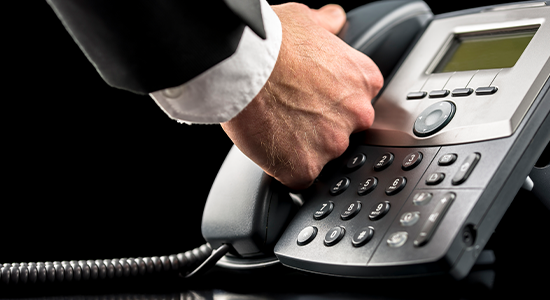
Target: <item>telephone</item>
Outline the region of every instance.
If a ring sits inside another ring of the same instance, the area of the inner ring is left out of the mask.
[[[533,180],[528,176],[544,149],[548,155],[550,98],[549,94],[550,50],[548,46],[550,10],[549,3],[533,1],[467,10],[433,17],[425,2],[393,0],[372,3],[348,13],[348,26],[340,35],[346,42],[371,57],[379,66],[386,79],[385,87],[374,102],[376,118],[371,129],[352,137],[352,144],[343,156],[327,165],[312,187],[298,194],[291,194],[265,174],[235,147],[229,153],[212,187],[204,211],[202,227],[203,236],[215,248],[229,243],[231,250],[217,264],[229,268],[255,268],[279,262],[289,267],[310,272],[338,276],[387,278],[448,273],[458,280],[467,275],[520,187],[533,190]],[[548,202],[548,161],[541,158],[546,174],[534,187],[546,191],[540,194]]]
[[[550,68],[548,43],[550,10],[549,2],[531,1],[472,9],[434,16],[423,1],[390,0],[370,3],[348,13],[348,22],[340,34],[342,39],[375,60],[385,78],[386,85],[374,102],[377,117],[371,129],[352,136],[349,149],[339,158],[329,163],[311,188],[298,192],[291,192],[267,175],[233,146],[213,183],[203,214],[202,231],[204,237],[216,251],[206,263],[232,269],[251,269],[280,264],[308,272],[347,277],[401,277],[448,273],[459,280],[469,272],[516,193],[523,186],[550,204],[548,148],[550,137],[550,99],[548,93]],[[203,246],[185,254],[132,260],[89,261],[88,278],[97,278],[147,272],[193,259],[205,260],[211,251]],[[26,274],[28,282],[75,279],[78,265],[48,264],[33,276]],[[16,265],[0,264],[0,282],[13,283],[23,276]],[[507,44],[520,45],[508,54],[501,51]],[[479,60],[467,54],[473,52],[489,55]],[[85,278],[85,268],[81,268],[80,278]]]

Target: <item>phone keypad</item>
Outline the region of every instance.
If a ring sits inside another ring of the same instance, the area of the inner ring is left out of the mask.
[[[364,264],[366,260],[375,262],[392,261],[400,257],[406,259],[421,258],[425,250],[414,253],[412,249],[437,247],[439,243],[430,243],[435,238],[451,238],[446,234],[438,233],[438,228],[444,227],[448,231],[450,225],[444,225],[446,213],[451,210],[456,199],[460,199],[460,206],[471,205],[482,189],[473,188],[484,181],[475,172],[476,165],[480,166],[481,154],[473,151],[466,152],[457,147],[393,148],[359,146],[355,151],[344,155],[327,168],[330,172],[325,174],[317,180],[308,192],[305,203],[295,218],[296,224],[288,226],[287,231],[294,231],[292,241],[294,246],[299,248],[302,254],[286,249],[296,255],[310,262],[325,261],[331,264],[341,259],[341,252],[357,258],[362,256],[365,261],[355,263]],[[301,216],[302,211],[307,215],[307,220]],[[462,157],[460,164],[456,163]],[[399,163],[393,164],[396,159]]]

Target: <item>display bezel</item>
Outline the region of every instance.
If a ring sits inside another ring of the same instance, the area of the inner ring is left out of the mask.
[[[426,73],[431,74],[448,73],[457,72],[474,71],[482,69],[489,69],[491,68],[470,69],[466,70],[446,71],[442,71],[463,41],[468,40],[478,40],[491,39],[503,37],[509,37],[517,35],[523,35],[528,34],[532,35],[531,40],[532,41],[541,24],[533,24],[524,26],[511,28],[499,28],[481,31],[463,32],[455,32],[450,35],[444,45],[430,65]],[[517,62],[521,57],[529,45],[527,45],[523,50],[521,54],[516,61]],[[503,69],[498,67],[494,69]]]

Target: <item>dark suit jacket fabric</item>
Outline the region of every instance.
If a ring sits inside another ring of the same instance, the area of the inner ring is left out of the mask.
[[[264,29],[258,0],[193,1],[185,0],[134,0],[130,1],[96,0],[47,0],[69,32],[106,82],[111,86],[143,94],[183,84],[233,54],[237,47],[246,24],[261,37]]]

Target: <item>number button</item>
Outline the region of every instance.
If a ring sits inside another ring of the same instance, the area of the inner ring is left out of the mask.
[[[334,206],[333,202],[329,201],[324,203],[323,203],[319,209],[313,214],[314,219],[319,220],[323,219],[331,213],[334,207]]]
[[[369,177],[364,181],[359,183],[358,194],[361,195],[365,195],[371,192],[376,188],[378,181],[376,177]]]
[[[407,180],[406,179],[405,177],[398,177],[393,180],[393,182],[386,188],[385,193],[388,195],[394,195],[400,192],[406,185]]]
[[[342,239],[345,234],[345,230],[343,227],[337,226],[339,227],[335,227],[328,231],[325,237],[324,242],[326,246],[332,246],[336,244]]]
[[[394,159],[394,155],[388,151],[381,156],[375,164],[374,166],[374,170],[376,171],[380,171],[386,169],[392,163]]]
[[[422,160],[423,157],[421,152],[413,152],[406,156],[402,164],[402,169],[408,171],[406,170],[411,170],[418,166]]]
[[[350,181],[348,178],[344,177],[334,183],[332,187],[330,189],[330,193],[333,195],[337,195],[341,193],[346,190],[349,186],[350,185]]]
[[[366,161],[366,157],[364,154],[360,153],[356,155],[349,160],[346,166],[348,169],[349,170],[355,170],[361,167]]]
[[[357,201],[350,204],[342,211],[341,216],[342,220],[349,220],[353,218],[361,209],[361,202]]]
[[[380,219],[389,212],[390,208],[390,203],[386,201],[387,202],[381,202],[373,206],[369,215],[369,219],[372,220],[378,220]]]

